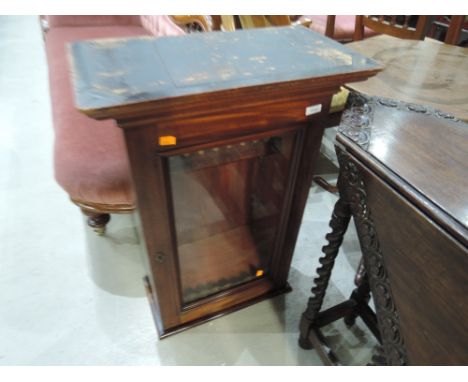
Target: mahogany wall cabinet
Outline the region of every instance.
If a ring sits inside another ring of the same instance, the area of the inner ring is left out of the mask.
[[[137,199],[137,209],[145,244],[147,272],[147,287],[160,337],[287,290],[287,277],[323,131],[323,120],[327,115],[332,95],[346,82],[363,80],[381,70],[375,63],[328,39],[306,29],[286,27],[224,33],[220,32],[161,38],[140,38],[86,41],[74,43],[70,50],[77,108],[95,119],[114,119],[124,132]]]

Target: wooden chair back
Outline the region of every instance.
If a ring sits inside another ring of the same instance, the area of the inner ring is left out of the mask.
[[[358,15],[356,18],[354,40],[362,40],[364,37],[364,28],[366,27],[371,29],[378,33],[385,34],[404,39],[423,40],[433,19],[428,16],[418,16],[416,27],[410,27],[410,16],[370,16]]]
[[[294,25],[301,25],[307,27],[311,24],[311,20],[304,18],[297,20],[293,17],[292,18],[288,15],[220,15],[221,23],[220,29],[224,31],[233,31],[237,29],[246,29]]]
[[[213,30],[213,22],[211,16],[203,15],[170,15],[171,19],[180,27],[187,33],[200,32],[209,32]]]
[[[453,45],[457,45],[459,41],[461,32],[467,16],[461,15],[453,15],[455,16],[451,16],[450,24],[449,24],[445,39],[445,43]]]

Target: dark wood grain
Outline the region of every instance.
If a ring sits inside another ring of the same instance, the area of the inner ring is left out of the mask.
[[[162,337],[270,296],[288,291],[288,273],[332,96],[343,83],[367,78],[381,69],[374,63],[321,36],[300,28],[273,29],[171,38],[81,42],[73,45],[71,51],[77,105],[80,110],[96,119],[113,118],[124,131],[137,198],[140,234],[145,238],[146,284],[159,333]],[[306,112],[311,105],[316,109],[313,113]]]

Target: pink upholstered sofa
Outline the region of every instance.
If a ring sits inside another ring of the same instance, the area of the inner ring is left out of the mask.
[[[99,38],[108,38],[148,35],[160,36],[179,35],[186,33],[167,16],[44,16],[46,50],[49,70],[49,78],[53,120],[55,135],[54,156],[55,176],[58,183],[69,195],[71,200],[80,207],[84,214],[88,216],[88,224],[102,235],[111,213],[122,213],[134,211],[135,200],[128,161],[122,131],[114,126],[112,121],[96,121],[75,110],[66,47],[67,43],[79,40]]]

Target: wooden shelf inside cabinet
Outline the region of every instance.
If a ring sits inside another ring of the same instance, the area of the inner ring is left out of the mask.
[[[148,291],[159,333],[162,337],[255,302],[288,290],[287,276],[332,96],[345,83],[364,80],[381,69],[376,63],[327,38],[301,27],[286,27],[239,31],[231,33],[216,32],[175,37],[79,41],[69,46],[77,109],[94,119],[113,119],[123,129],[137,198],[140,232],[145,242]]]
[[[247,226],[244,226],[220,233],[188,244],[184,244],[179,247],[179,253],[181,269],[184,302],[192,302],[198,298],[202,298],[236,285],[255,279],[257,274],[262,268],[262,261],[254,239]],[[214,247],[215,255],[210,257],[205,254],[212,252]],[[239,243],[239,247],[231,245],[234,242]]]

